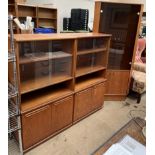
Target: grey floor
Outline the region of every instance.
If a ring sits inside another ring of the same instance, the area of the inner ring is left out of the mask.
[[[132,98],[128,98],[124,101],[120,102],[121,101],[106,101],[104,105],[104,108],[95,113],[78,123],[44,143],[40,145],[34,149],[25,154],[28,155],[89,155],[101,145],[108,139],[119,129],[131,119],[131,115],[133,117],[140,117],[145,118],[146,102],[146,100],[145,93],[142,97],[141,103],[140,104],[136,104],[136,100]],[[11,155],[19,155],[18,151],[16,147],[13,147],[16,149],[12,150],[10,148],[9,153]]]

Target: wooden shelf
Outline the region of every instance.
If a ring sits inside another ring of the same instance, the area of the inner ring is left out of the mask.
[[[77,55],[81,55],[95,53],[102,52],[108,50],[105,48],[95,48],[95,49],[81,50],[80,49],[77,53]]]
[[[100,66],[96,66],[92,67],[91,66],[87,67],[82,67],[77,69],[76,73],[76,77],[78,77],[89,74],[102,70],[105,70],[106,68],[107,67]]]
[[[87,78],[84,80],[78,81],[75,85],[75,91],[77,92],[92,86],[102,82],[105,82],[107,80],[105,78],[101,77],[90,77],[92,78]]]
[[[44,19],[53,20],[57,20],[57,18],[55,17],[46,17],[42,16],[44,17],[38,17],[38,19]]]
[[[36,8],[36,5],[28,4],[21,3],[17,3],[18,7],[19,7],[30,8],[28,7]]]
[[[13,14],[16,17],[21,18],[19,19],[24,20],[27,16],[31,16],[33,21],[36,28],[41,27],[45,27],[45,26],[49,28],[53,28],[57,30],[57,9],[55,8],[51,8],[44,6],[45,7],[40,7],[36,5],[27,4],[11,2],[8,5],[8,12],[9,14]],[[17,33],[21,33],[18,29]]]
[[[43,61],[52,59],[56,59],[68,57],[72,57],[72,55],[71,54],[60,51],[56,52],[55,52],[44,54],[44,53],[40,56],[36,56],[32,54],[31,54],[26,57],[26,56],[22,58],[21,57],[19,63],[21,64],[25,64],[35,62]]]
[[[50,102],[50,103],[54,101],[70,95],[74,93],[73,92],[67,88],[58,88],[53,90],[52,90],[34,94],[32,98],[32,96],[27,97],[26,99],[22,101],[21,106],[21,113],[24,113],[29,111],[40,107],[46,105]]]
[[[46,28],[51,28],[56,29],[56,26],[49,25],[45,25],[39,24],[39,27]],[[52,35],[53,35],[53,34],[52,33]]]
[[[26,82],[21,82],[21,88],[20,86],[21,92],[21,94],[27,93],[35,90],[49,86],[55,84],[62,82],[67,81],[72,79],[72,77],[68,75],[52,75],[51,78],[48,76],[40,77],[36,77],[36,79],[30,80],[24,81]]]
[[[39,8],[37,9],[46,10],[44,9],[49,10],[57,11],[57,8],[51,7],[41,5],[37,7]]]
[[[18,18],[26,18],[26,16],[18,16]],[[35,16],[30,16],[33,18],[38,18]]]
[[[15,6],[15,4],[14,3],[10,3],[10,4],[7,5],[9,6]]]
[[[14,35],[14,39],[17,43],[20,42],[30,41],[49,40],[58,40],[71,39],[86,38],[102,37],[111,37],[111,35],[110,34],[96,33],[57,33],[55,34],[50,35],[48,34],[27,34],[29,35],[25,34],[16,34]]]

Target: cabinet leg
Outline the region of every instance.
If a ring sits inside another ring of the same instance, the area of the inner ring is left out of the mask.
[[[137,94],[138,99],[137,97],[137,103],[139,104],[141,100],[141,94]]]

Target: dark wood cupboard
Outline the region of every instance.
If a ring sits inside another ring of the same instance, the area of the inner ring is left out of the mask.
[[[131,4],[123,3],[109,2],[105,2],[97,1],[95,3],[94,22],[94,26],[93,31],[95,32],[106,33],[112,34],[111,42],[110,46],[108,62],[107,75],[107,87],[105,93],[105,99],[108,100],[124,100],[128,92],[130,79],[130,74],[131,72],[136,50],[138,35],[139,35],[140,23],[142,15],[143,9],[143,5],[141,4]]]

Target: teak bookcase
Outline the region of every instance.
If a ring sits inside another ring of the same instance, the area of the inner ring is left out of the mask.
[[[19,17],[17,18],[21,21],[19,22],[23,22],[25,21],[27,16],[31,16],[32,18],[32,22],[34,22],[34,27],[36,28],[41,27],[54,28],[57,32],[57,10],[56,8],[52,8],[40,6],[30,5],[22,3],[19,3],[15,1],[9,1],[8,6],[8,13],[13,15],[15,17]],[[14,32],[16,33],[20,33],[20,30],[14,24]]]
[[[50,35],[44,34],[17,34],[14,36],[17,60],[18,80],[20,93],[21,109],[22,139],[24,152],[32,148],[58,133],[87,116],[101,108],[103,104],[106,78],[105,79],[108,57],[108,53],[111,35],[95,33],[83,33],[77,34],[56,34]],[[10,68],[8,72],[12,72]]]
[[[106,78],[107,76],[107,85],[105,93],[105,99],[108,100],[123,100],[125,99],[127,95],[129,90],[130,78],[136,50],[137,48],[137,41],[139,33],[140,26],[143,9],[143,5],[139,4],[128,4],[124,3],[108,2],[97,1],[96,3],[95,1],[94,23],[94,27],[93,32],[107,33],[112,34],[111,44],[109,54],[107,73]]]

